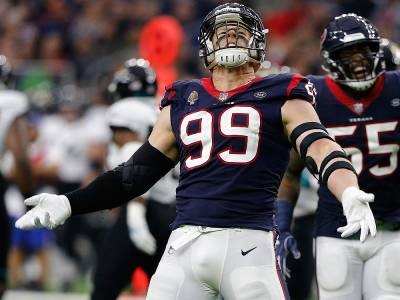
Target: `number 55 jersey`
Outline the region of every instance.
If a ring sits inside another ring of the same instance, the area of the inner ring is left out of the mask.
[[[312,84],[302,76],[293,74],[284,74],[257,78],[246,85],[228,92],[221,92],[215,89],[210,79],[178,81],[168,88],[161,102],[161,108],[171,105],[171,123],[176,139],[180,156],[181,173],[179,185],[177,189],[177,216],[172,225],[172,229],[184,225],[197,225],[219,227],[237,227],[267,230],[273,229],[274,204],[281,179],[288,162],[288,154],[291,146],[284,132],[280,107],[289,99],[301,99],[314,102],[314,89]]]
[[[400,184],[399,152],[400,138],[400,94],[399,90],[400,82],[400,72],[385,72],[378,77],[371,91],[367,94],[358,99],[353,99],[344,92],[341,87],[328,76],[307,76],[314,84],[317,91],[317,100],[316,109],[322,123],[346,152],[359,176],[359,183],[362,190],[375,194],[375,201],[370,206],[379,225],[380,221],[393,224],[400,223],[400,194],[398,185]],[[335,229],[346,224],[341,205],[326,187],[320,187],[318,192],[319,198],[316,221],[316,236],[341,237]]]

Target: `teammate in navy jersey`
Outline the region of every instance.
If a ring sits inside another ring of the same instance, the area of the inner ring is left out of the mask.
[[[400,73],[396,71],[382,71],[385,66],[382,55],[385,44],[381,42],[377,29],[366,19],[354,14],[344,14],[333,19],[326,28],[322,37],[321,50],[324,69],[328,72],[327,76],[306,76],[314,84],[318,94],[316,109],[322,123],[341,146],[352,163],[359,177],[360,188],[375,195],[375,200],[371,205],[378,229],[377,237],[362,244],[355,241],[357,234],[342,240],[336,228],[346,225],[346,205],[340,205],[333,194],[322,184],[318,191],[319,199],[315,227],[316,244],[315,253],[319,299],[400,299],[400,280],[397,272],[400,267],[400,196],[398,186],[400,179],[399,157],[400,131],[400,104],[399,97]],[[299,177],[295,175],[305,164],[298,165],[298,157],[291,160],[278,196],[289,201],[278,201],[278,220],[282,221],[281,227],[288,228],[292,206],[290,202],[295,202],[298,194],[293,192],[297,185]],[[296,250],[292,239],[290,246],[286,250]],[[281,257],[287,256],[282,248]]]
[[[267,76],[262,79],[254,75],[264,58],[266,31],[259,16],[251,9],[241,4],[227,3],[214,8],[205,18],[199,31],[200,56],[211,73],[211,78],[176,82],[168,87],[161,104],[161,113],[148,140],[127,162],[100,176],[87,187],[62,195],[41,194],[27,199],[26,203],[35,207],[15,223],[18,228],[41,226],[52,228],[63,223],[69,216],[117,206],[143,193],[179,161],[180,165],[180,178],[177,190],[177,214],[165,252],[150,283],[147,299],[216,299],[219,293],[225,299],[288,299],[276,261],[274,223],[275,201],[279,185],[288,162],[291,143],[303,154],[314,169],[329,159],[330,152],[342,150],[329,136],[321,124],[313,107],[315,92],[314,85],[302,76],[293,74]],[[343,232],[345,237],[361,229],[362,240],[370,231],[373,236],[376,230],[369,204],[374,196],[359,190],[356,176],[350,162],[343,156],[330,161],[330,176],[324,176],[324,182],[339,200],[350,209],[346,210],[347,224]]]

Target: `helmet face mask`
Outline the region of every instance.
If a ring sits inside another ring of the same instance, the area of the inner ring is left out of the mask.
[[[336,62],[339,69],[344,76],[344,80],[348,82],[355,80],[356,81],[367,81],[372,79],[376,77],[374,71],[374,62],[379,50],[377,51],[373,51],[368,44],[361,44],[355,44],[355,45],[346,47],[340,50],[336,51],[338,53],[332,53],[332,56]]]
[[[219,6],[208,14],[201,25],[199,38],[200,46],[199,56],[203,59],[205,65],[209,70],[218,65],[228,68],[233,68],[238,67],[248,62],[252,62],[258,64],[264,60],[265,52],[265,35],[266,31],[260,18],[253,10],[243,5],[235,3],[228,3]]]
[[[380,39],[377,29],[367,20],[354,14],[344,14],[337,17],[329,23],[321,38],[321,55],[323,62],[323,69],[328,72],[334,80],[355,90],[364,91],[369,89],[374,83],[380,71],[381,60]]]
[[[247,48],[249,44],[251,38],[251,34],[248,29],[247,26],[239,21],[234,22],[230,21],[225,21],[227,22],[219,23],[215,28],[215,33],[212,38],[213,47],[218,51],[218,50],[229,47],[234,47]]]

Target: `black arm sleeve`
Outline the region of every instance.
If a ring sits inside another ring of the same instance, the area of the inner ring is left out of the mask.
[[[143,194],[150,188],[175,165],[171,160],[158,150],[146,142],[133,154],[129,160],[110,171],[106,172],[98,177],[87,186],[65,194],[69,200],[71,205],[72,215],[76,215],[100,210],[113,208],[122,205],[130,200]]]

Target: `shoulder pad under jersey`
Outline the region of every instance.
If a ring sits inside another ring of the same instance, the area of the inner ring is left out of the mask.
[[[168,86],[166,86],[166,90],[164,95],[160,103],[160,109],[162,109],[167,106],[172,104],[174,102],[179,101],[180,96],[184,94],[186,90],[191,84],[195,83],[199,84],[199,80],[193,79],[195,80],[185,80],[177,81],[172,84]]]
[[[315,106],[315,99],[317,92],[313,83],[306,77],[300,74],[296,73],[288,73],[288,84],[286,92],[288,99],[302,99],[308,101]]]

